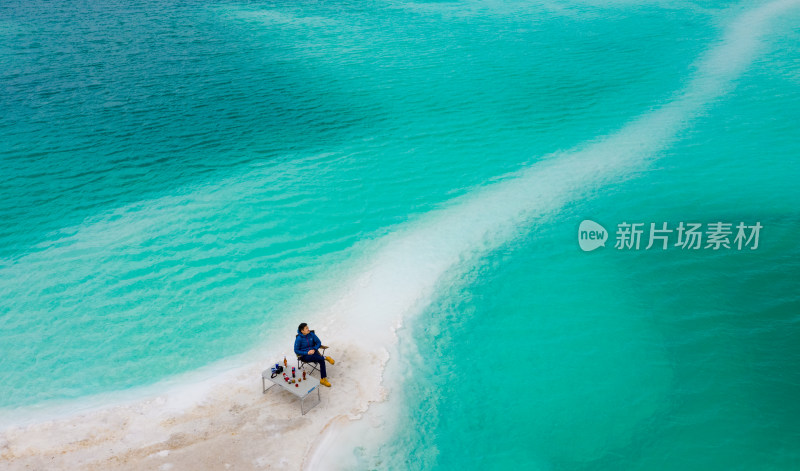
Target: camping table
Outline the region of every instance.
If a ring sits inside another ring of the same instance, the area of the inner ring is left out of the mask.
[[[319,390],[319,382],[309,375],[309,380],[305,380],[299,383],[299,387],[295,387],[295,384],[286,383],[282,373],[271,379],[271,368],[262,372],[262,386],[264,394],[269,389],[276,385],[292,394],[301,400],[301,410],[302,416],[321,401]],[[318,401],[307,410],[305,410],[304,401],[315,389],[317,392]],[[272,384],[268,387],[265,385],[268,380]]]

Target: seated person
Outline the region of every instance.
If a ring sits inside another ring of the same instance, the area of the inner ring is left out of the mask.
[[[310,363],[318,363],[321,375],[320,385],[321,384],[330,388],[331,384],[327,379],[325,360],[333,365],[336,362],[329,356],[323,357],[319,349],[322,344],[318,337],[311,331],[306,323],[301,323],[298,328],[298,333],[294,345],[294,350],[303,362]]]

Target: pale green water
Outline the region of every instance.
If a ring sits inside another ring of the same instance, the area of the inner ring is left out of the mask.
[[[477,203],[461,211],[477,234],[495,218],[481,190],[510,172],[534,167],[544,156],[595,141],[585,157],[608,164],[593,172],[565,165],[580,181],[557,175],[500,191],[523,208],[540,205],[537,191],[559,193],[546,220],[517,219],[498,245],[450,269],[431,306],[403,332],[392,372],[409,376],[399,397],[409,412],[396,431],[396,441],[363,457],[365,467],[456,469],[796,469],[800,464],[800,398],[798,200],[800,103],[798,57],[800,7],[762,24],[745,23],[732,38],[726,28],[761,4],[560,2],[328,3],[265,2],[231,3],[141,1],[109,3],[15,2],[0,4],[0,172],[3,176],[0,239],[0,406],[8,410],[146,384],[246,351],[271,336],[270,322],[315,294],[309,290],[359,261],[370,243],[430,219],[428,236],[457,245],[476,237],[437,223],[437,209],[450,207],[454,197],[475,195]],[[763,223],[759,250],[634,252],[577,250],[577,225],[590,218],[610,229],[622,221]],[[698,59],[722,43],[723,67],[745,57],[741,67],[702,88],[718,68],[698,66]],[[632,139],[616,133],[642,115],[656,126]],[[517,392],[488,394],[508,370],[518,374]],[[757,29],[763,39],[751,56],[735,40]],[[698,100],[680,101],[679,91],[695,84]],[[678,119],[660,115],[657,107],[672,104]],[[474,378],[476,363],[497,373]],[[416,350],[437,361],[423,366]]]

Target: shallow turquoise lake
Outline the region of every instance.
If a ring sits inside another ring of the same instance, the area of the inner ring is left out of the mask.
[[[406,411],[391,443],[353,451],[365,469],[797,469],[800,465],[800,285],[799,212],[800,123],[800,6],[795,2],[698,2],[492,1],[416,2],[159,1],[57,2],[11,0],[0,4],[0,321],[0,410],[19,411],[152,384],[256,348],[276,335],[275,325],[393,235],[424,224],[437,243],[475,249],[438,280],[432,301],[398,333],[399,343],[387,371],[404,379],[397,397]],[[731,223],[733,243],[737,224],[762,225],[757,247],[683,250],[672,235],[668,249],[619,250],[613,246],[617,226],[623,222],[662,225]],[[611,238],[604,248],[584,253],[578,246],[578,226],[584,219],[601,223]],[[445,223],[451,209],[464,226]]]

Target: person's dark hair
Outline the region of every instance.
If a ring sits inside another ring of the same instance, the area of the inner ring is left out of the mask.
[[[298,328],[298,332],[302,332],[302,331],[306,326],[307,328],[307,323],[301,323]]]

